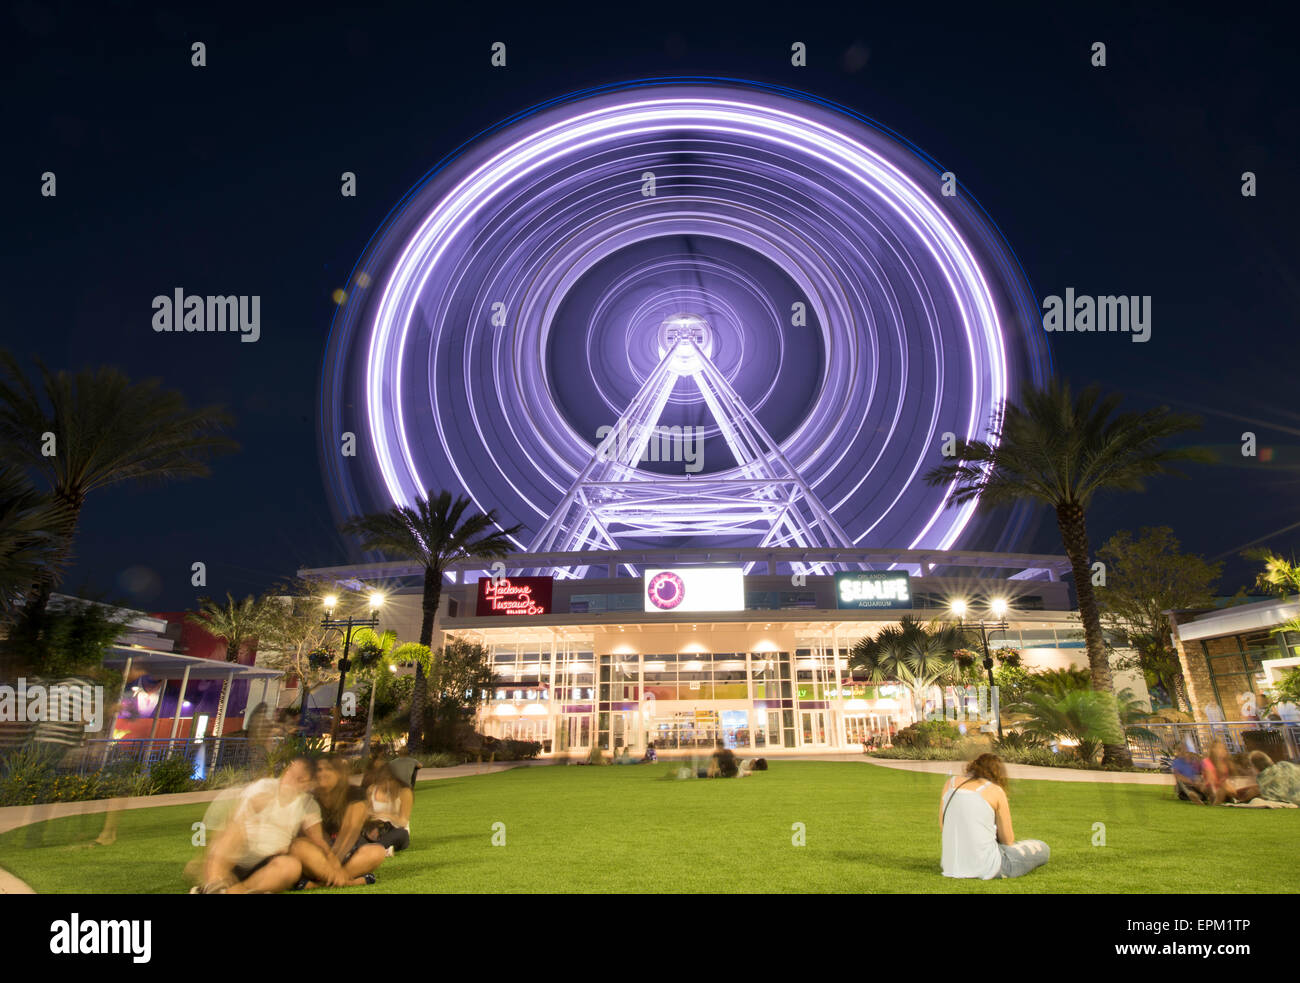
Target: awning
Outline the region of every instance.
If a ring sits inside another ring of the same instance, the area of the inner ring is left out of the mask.
[[[230,678],[233,671],[233,679],[266,679],[281,677],[284,673],[279,670],[146,650],[133,650],[127,647],[114,647],[103,659],[103,666],[115,669],[124,669],[129,659],[133,670],[141,670],[156,679],[182,679],[188,667],[190,681]]]

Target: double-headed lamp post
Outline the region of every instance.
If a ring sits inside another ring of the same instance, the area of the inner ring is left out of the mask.
[[[1005,631],[1009,628],[1006,618],[1008,604],[1004,599],[999,598],[990,601],[989,612],[994,620],[990,621],[980,620],[968,624],[964,621],[968,610],[965,600],[953,600],[949,608],[958,621],[958,629],[962,631],[979,630],[984,656],[983,666],[988,674],[990,706],[992,709],[994,697],[994,678],[993,673],[994,663],[990,653],[988,635],[990,631]],[[1003,736],[1001,722],[1000,707],[998,707],[995,715],[997,734],[1000,741]]]
[[[374,592],[369,595],[370,609],[369,616],[364,618],[351,615],[345,618],[334,618],[334,611],[339,599],[334,595],[326,596],[323,600],[325,615],[321,622],[322,628],[340,630],[344,635],[344,643],[343,652],[338,664],[340,675],[333,714],[330,739],[330,753],[334,750],[338,726],[341,718],[341,705],[348,671],[351,667],[348,657],[352,635],[355,630],[361,628],[377,628],[379,621],[379,608],[383,605],[384,595],[378,592]]]

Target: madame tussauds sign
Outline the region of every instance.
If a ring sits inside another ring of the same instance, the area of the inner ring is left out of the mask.
[[[539,615],[551,613],[553,577],[542,577],[488,578],[479,578],[476,615],[481,616]]]

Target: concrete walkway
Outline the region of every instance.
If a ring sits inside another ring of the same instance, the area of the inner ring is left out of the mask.
[[[1102,771],[1012,764],[1005,764],[1009,778],[1069,782],[1114,783],[1173,786],[1173,774],[1155,772],[1150,773]],[[965,761],[918,761],[874,758],[864,755],[851,757],[828,757],[822,760],[857,760],[877,766],[899,770],[947,775],[963,774]]]

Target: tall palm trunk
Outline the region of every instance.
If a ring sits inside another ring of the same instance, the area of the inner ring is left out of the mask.
[[[54,489],[53,499],[66,509],[66,525],[61,534],[63,542],[61,553],[63,559],[70,559],[72,544],[75,537],[80,511],[84,503],[84,495],[72,493],[63,489]],[[25,613],[33,626],[40,626],[55,586],[55,574],[49,569],[32,587],[25,601]]]
[[[1192,705],[1190,697],[1187,692],[1185,681],[1182,675],[1180,674],[1174,677],[1174,683],[1175,687],[1174,692],[1175,708],[1181,711],[1191,713],[1192,711]]]
[[[422,620],[419,642],[432,651],[434,630],[441,591],[442,569],[430,566],[425,569],[422,604]],[[428,691],[428,682],[422,665],[417,662],[409,721],[408,748],[412,753],[422,751],[425,720],[425,707]]]
[[[1085,512],[1078,504],[1060,504],[1056,510],[1064,547],[1072,569],[1090,668],[1091,681],[1093,690],[1114,694],[1113,680],[1097,603],[1092,584],[1092,575]],[[1103,749],[1103,763],[1132,766],[1132,756],[1126,744],[1104,744]],[[1114,725],[1121,736],[1124,731],[1116,707]]]
[[[224,727],[226,705],[228,701],[231,684],[228,680],[223,682],[219,697],[216,713],[213,719],[222,721]],[[229,663],[238,663],[239,642],[228,642],[225,660]],[[177,713],[179,717],[180,708],[178,705]]]

